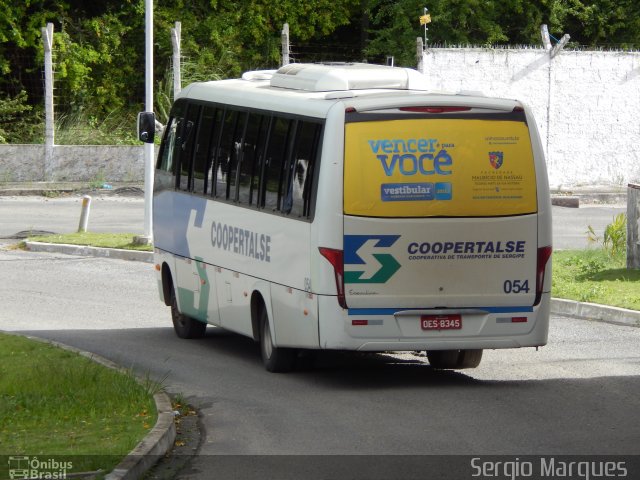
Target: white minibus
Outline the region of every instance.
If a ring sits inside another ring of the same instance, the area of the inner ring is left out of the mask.
[[[243,78],[190,84],[176,99],[161,141],[155,176],[153,211],[154,254],[160,298],[170,308],[176,334],[183,338],[203,337],[207,323],[246,335],[260,342],[263,362],[268,371],[289,371],[303,351],[328,349],[375,352],[423,350],[434,368],[457,369],[478,366],[484,349],[536,347],[547,343],[551,278],[551,208],[544,154],[531,110],[518,101],[476,95],[429,93],[421,73],[408,69],[366,64],[291,64],[274,71],[247,72]],[[153,119],[143,114],[141,140],[153,141]]]

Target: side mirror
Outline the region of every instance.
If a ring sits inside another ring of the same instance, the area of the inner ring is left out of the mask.
[[[140,141],[147,143],[154,143],[155,129],[155,114],[152,112],[139,112],[137,119],[137,125],[138,137]]]

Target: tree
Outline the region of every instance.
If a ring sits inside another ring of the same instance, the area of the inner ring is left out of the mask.
[[[488,45],[509,40],[497,19],[497,13],[500,2],[477,0],[435,0],[429,3],[429,12],[432,20],[428,25],[428,43],[442,44],[467,44]],[[364,51],[370,56],[393,55],[397,63],[408,66],[415,66],[415,39],[424,35],[418,19],[423,14],[424,0],[370,0],[367,6],[372,28],[370,32],[371,41]]]
[[[593,0],[589,1],[573,0],[549,0],[545,4],[551,25],[559,31],[569,33],[573,43],[590,47],[602,46],[606,47],[610,46],[622,48],[640,48],[640,4],[635,0]]]
[[[157,9],[156,32],[167,32],[166,37],[158,38],[160,57],[170,58],[171,43],[167,33],[175,21],[182,21],[183,42],[182,47],[188,63],[198,67],[193,70],[224,76],[235,76],[248,69],[272,68],[280,64],[280,33],[284,23],[289,23],[291,36],[298,42],[303,42],[313,37],[330,35],[339,26],[348,24],[353,6],[359,4],[359,0],[320,0],[301,2],[294,0],[251,0],[244,2],[225,0],[194,0],[189,3],[189,8],[185,8],[184,1],[159,0]]]
[[[432,0],[427,3],[432,21],[428,26],[428,43],[439,45],[514,45],[521,44],[540,45],[540,25],[544,23],[548,25],[551,32],[559,36],[568,32],[574,44],[590,46],[612,46],[624,48],[640,48],[640,4],[635,0],[471,0]],[[426,2],[415,0],[367,0],[364,7],[371,20],[370,41],[365,50],[368,56],[379,59],[385,55],[394,55],[397,63],[411,66],[415,65],[415,39],[424,35],[418,21]]]
[[[26,103],[27,95],[25,91],[23,91],[13,98],[0,98],[0,143],[15,143],[24,142],[26,139],[31,140],[35,140],[38,135],[37,128],[37,124],[33,121],[35,117],[31,113],[32,107]]]

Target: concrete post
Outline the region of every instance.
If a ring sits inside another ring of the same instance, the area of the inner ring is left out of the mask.
[[[416,51],[417,69],[419,72],[424,74],[424,46],[423,41],[421,37],[417,37],[416,42]]]
[[[640,269],[640,184],[629,184],[627,194],[627,269]]]
[[[88,195],[84,195],[82,199],[82,206],[81,213],[78,230],[78,233],[83,233],[87,231],[89,218],[90,208],[92,198]]]
[[[181,67],[180,63],[181,51],[181,22],[175,22],[175,28],[171,28],[171,34],[173,50],[173,60],[174,94],[173,98],[175,99],[181,91]]]
[[[550,51],[552,48],[550,37],[547,25],[546,24],[542,24],[540,29],[543,45],[545,50]]]
[[[54,25],[48,22],[46,27],[41,29],[44,47],[44,65],[45,87],[45,153],[43,175],[43,181],[49,181],[53,179],[54,136],[54,108],[53,85],[53,63],[52,58],[53,36]]]
[[[289,29],[289,24],[285,23],[282,30],[281,35],[281,45],[282,55],[281,66],[288,65],[290,62],[290,52]]]
[[[570,36],[569,34],[565,34],[556,45],[552,47],[550,51],[550,55],[552,58],[556,56],[564,47],[568,42],[570,40]]]

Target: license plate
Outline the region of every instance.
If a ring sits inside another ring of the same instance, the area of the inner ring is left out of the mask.
[[[421,326],[422,330],[457,330],[462,328],[462,320],[461,315],[423,315],[421,318]]]

